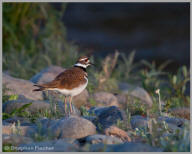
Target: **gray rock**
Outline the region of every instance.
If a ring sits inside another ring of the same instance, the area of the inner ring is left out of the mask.
[[[149,146],[151,145],[141,143],[127,142],[127,143],[115,145],[108,145],[107,149],[106,147],[106,152],[160,152],[164,151],[160,148]]]
[[[5,94],[10,95],[16,94],[18,95],[22,95],[29,99],[34,100],[42,100],[43,98],[42,92],[38,92],[38,93],[33,91],[34,87],[32,82],[26,80],[20,79],[15,78],[8,75],[4,73],[3,74],[3,85],[10,90],[7,90],[5,93]]]
[[[118,120],[126,120],[126,118],[125,113],[118,108],[119,107],[114,106],[110,106],[108,107],[98,107],[92,108],[88,111],[90,112],[94,112],[95,114],[98,118],[98,123],[97,127],[99,124],[102,128],[103,129],[109,127],[113,125],[116,125]]]
[[[185,119],[172,117],[165,117],[161,116],[158,118],[158,122],[161,123],[164,121],[166,122],[167,126],[168,129],[170,133],[177,133],[175,132],[179,131],[179,134],[182,135],[185,128],[190,129],[190,121]]]
[[[32,137],[37,131],[37,127],[35,126],[15,126],[15,124],[11,124],[13,125],[6,125],[4,126],[3,124],[2,130],[2,134],[10,135],[14,135],[14,134],[27,137]]]
[[[97,123],[98,119],[97,116],[81,116],[84,118],[92,122],[93,123]]]
[[[152,147],[150,145],[141,143],[127,142],[126,143],[120,144],[107,145],[102,143],[97,144],[93,144],[91,145],[89,150],[93,152],[160,152],[164,151],[160,148]]]
[[[92,144],[90,145],[88,150],[86,151],[95,152],[105,152],[107,147],[108,147],[108,145],[101,143],[97,143],[99,144]]]
[[[119,94],[117,95],[116,96],[118,101],[120,105],[121,105],[125,104],[127,100],[127,96],[124,94]]]
[[[88,111],[89,113],[97,116],[97,117],[103,112],[109,108],[107,107],[91,107]]]
[[[97,92],[93,94],[92,98],[97,102],[97,106],[117,106],[117,107],[119,106],[117,98],[113,94],[106,92]]]
[[[89,95],[87,90],[85,90],[87,89],[83,90],[80,94],[73,97],[72,102],[78,109],[83,105],[86,105],[87,104]],[[61,93],[54,91],[45,91],[44,90],[43,95],[45,99],[49,99],[57,102],[64,102],[64,95],[61,94]]]
[[[23,136],[17,135],[4,135],[6,134],[2,135],[3,144],[9,144],[17,146],[17,145],[25,143],[25,144],[30,143],[34,142],[33,141],[31,138]]]
[[[96,133],[96,128],[94,124],[87,120],[86,119],[75,116],[71,116],[58,120],[55,124],[50,126],[50,130],[55,138],[72,138],[76,139],[85,137],[89,135],[92,135]]]
[[[169,124],[172,124],[178,127],[183,127],[185,123],[188,124],[191,122],[185,119],[172,117],[168,117],[160,116],[159,118],[158,116],[158,121],[164,121]]]
[[[149,95],[147,91],[140,87],[131,85],[127,83],[119,83],[119,89],[124,93],[122,94],[127,94],[137,98],[141,100],[142,102],[150,107],[152,107],[153,102],[150,95]]]
[[[16,109],[20,108],[21,107],[26,104],[31,103],[33,103],[24,110],[27,111],[31,113],[36,113],[40,111],[45,111],[45,110],[49,111],[50,109],[50,104],[44,101],[40,101],[36,100],[36,101],[34,100],[27,99],[23,100],[17,100],[9,101],[5,103],[3,103],[3,112],[8,113],[10,113]]]
[[[39,73],[34,76],[29,80],[33,82],[33,83],[40,84],[52,81],[56,76],[65,70],[65,69],[58,66],[51,66],[44,69]],[[74,105],[78,108],[82,105],[87,103],[89,95],[87,90],[85,89],[83,92],[78,95],[73,97],[73,101]],[[56,101],[63,101],[63,95],[58,92],[52,91],[47,91],[42,93],[45,99],[50,99],[50,98]]]
[[[81,114],[81,113],[77,107],[72,103],[72,107],[73,111],[72,111],[71,115],[80,116]],[[58,104],[58,109],[60,113],[65,113],[64,107],[64,103],[60,101],[56,103]],[[68,102],[67,107],[67,112],[71,111],[70,110],[70,107]]]
[[[72,140],[66,139],[62,140],[56,140],[58,141],[54,144],[54,148],[55,150],[53,151],[60,152],[74,152],[79,151],[79,148],[74,139],[73,143]]]
[[[93,144],[103,143],[106,144],[116,144],[124,142],[120,139],[116,137],[112,136],[108,136],[99,134],[94,134],[96,135],[93,135],[86,137],[86,142]]]
[[[180,135],[182,135],[183,129],[179,127],[176,126],[176,125],[169,123],[167,123],[168,128],[170,133],[176,133],[176,131],[179,131]]]
[[[51,119],[45,118],[41,118],[37,120],[36,123],[39,127],[40,128],[42,129],[39,129],[39,133],[43,136],[47,136],[49,133],[50,136],[48,137],[54,138],[54,135],[51,131],[50,127],[55,125],[59,120],[60,119]]]
[[[2,123],[4,126],[8,126],[12,124],[10,123],[9,123],[4,120],[3,119]]]
[[[147,127],[148,119],[139,115],[134,115],[136,116],[131,116],[131,125],[133,129],[138,128]]]
[[[65,70],[64,68],[57,66],[51,66],[49,67],[48,67],[42,70],[37,74],[30,79],[31,82],[38,84],[40,84],[52,81],[57,75]]]
[[[18,148],[22,149],[19,151],[26,152],[73,152],[78,151],[78,147],[77,145],[66,142],[66,140],[55,140],[51,141],[36,142],[28,144],[24,144],[18,145],[20,146]],[[30,147],[28,148],[23,148],[25,147]]]
[[[183,118],[189,120],[190,120],[190,108],[188,107],[176,107],[178,108],[173,108],[169,110],[169,114],[170,112],[173,116]]]
[[[29,126],[29,125],[33,126],[31,125],[35,125],[33,124],[29,121],[30,120],[24,117],[19,117],[15,116],[10,118],[9,118],[5,120],[2,121],[5,123],[11,123],[11,124],[15,123],[17,125],[19,122],[20,124],[20,125],[24,126],[25,125]]]
[[[78,95],[73,97],[73,103],[78,109],[82,106],[84,105],[84,107],[87,103],[88,104],[89,93],[88,92],[86,88],[85,90],[84,90]]]
[[[10,113],[16,109],[20,108],[21,107],[26,104],[31,103],[33,103],[24,110],[31,113],[31,114],[46,111],[47,109],[47,112],[51,112],[51,109],[54,113],[55,111],[55,109],[61,113],[64,114],[64,103],[60,101],[61,102],[57,102],[53,101],[51,104],[47,101],[29,100],[31,99],[21,98],[20,97],[16,100],[9,101],[5,103],[3,103],[3,112]],[[72,106],[73,110],[72,114],[75,115],[80,116],[81,113],[80,112],[73,104]],[[69,103],[68,105],[68,112],[69,110]]]
[[[181,134],[182,132],[183,128],[185,124],[188,124],[189,127],[189,121],[183,119],[171,117],[166,117],[160,116],[156,121],[161,125],[162,123],[162,126],[164,121],[166,125],[167,123],[167,126],[168,130],[172,132],[177,132],[175,131],[179,130]],[[143,117],[138,115],[135,116],[132,116],[131,119],[131,125],[133,129],[138,128],[147,127],[148,125],[148,121],[151,119]]]

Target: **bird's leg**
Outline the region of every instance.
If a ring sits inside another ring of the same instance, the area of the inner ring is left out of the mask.
[[[72,96],[69,96],[70,109],[70,113],[72,113],[72,105],[71,104],[72,100]]]
[[[66,111],[67,105],[66,107],[67,103],[66,105],[67,101],[67,97],[65,95],[64,102],[64,106],[65,114],[67,113],[67,109]]]

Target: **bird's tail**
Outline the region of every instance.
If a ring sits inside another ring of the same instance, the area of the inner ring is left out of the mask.
[[[47,90],[47,88],[42,86],[43,85],[33,85],[39,88],[37,89],[32,90],[34,91],[42,91]]]

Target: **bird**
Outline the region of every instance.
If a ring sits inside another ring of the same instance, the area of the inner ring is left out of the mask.
[[[64,108],[66,114],[67,97],[69,97],[69,101],[70,113],[72,113],[72,107],[71,102],[72,104],[72,98],[77,95],[81,93],[87,86],[88,82],[88,75],[86,69],[89,66],[94,64],[90,62],[89,57],[85,56],[81,56],[72,67],[67,69],[59,74],[51,81],[46,83],[40,84],[35,84],[34,86],[38,87],[38,89],[34,89],[33,91],[46,91],[48,90],[55,91],[59,92],[64,95]]]

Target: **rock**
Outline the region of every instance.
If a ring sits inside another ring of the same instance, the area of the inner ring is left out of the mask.
[[[19,122],[21,126],[22,124],[22,126],[25,125],[35,125],[30,123],[32,122],[28,121],[30,120],[24,117],[19,117],[15,116],[10,118],[9,118],[5,120],[2,121],[8,123],[14,124],[12,123],[18,124]]]
[[[172,117],[168,117],[160,116],[159,118],[158,116],[158,121],[164,121],[169,124],[172,124],[178,127],[183,127],[185,123],[189,125],[190,122],[189,121],[185,119]]]
[[[118,120],[123,120],[127,119],[124,117],[126,117],[124,112],[119,109],[118,107],[114,106],[111,106],[107,107],[101,107],[103,108],[99,107],[98,109],[96,106],[94,110],[94,108],[90,109],[89,113],[90,112],[94,112],[98,117],[98,123],[97,127],[99,125],[103,128],[101,129],[107,128],[113,125],[116,125]]]
[[[117,106],[117,107],[119,106],[117,98],[112,94],[107,92],[97,92],[93,94],[92,98],[97,102],[97,106]]]
[[[33,103],[24,110],[31,113],[31,114],[41,112],[43,112],[47,110],[47,112],[51,112],[51,109],[54,112],[56,106],[57,111],[64,114],[64,103],[62,102],[50,102],[53,104],[51,104],[47,101],[30,100],[25,98],[20,99],[16,100],[5,102],[7,103],[3,103],[3,112],[10,113],[16,109],[20,108],[21,107],[26,104],[31,103]],[[75,115],[80,116],[81,113],[80,112],[74,105],[72,105],[73,109],[73,113],[71,114]],[[69,109],[69,103],[68,105],[68,111]]]
[[[139,115],[134,115],[136,116],[131,116],[131,125],[133,129],[138,128],[147,127],[148,123],[147,125],[148,121],[148,119],[144,117]]]
[[[89,151],[94,152],[162,152],[163,150],[163,149],[155,147],[153,147],[147,144],[139,143],[129,142],[125,142],[127,143],[119,144],[115,144],[107,145],[102,143],[96,144],[92,144],[89,149]]]
[[[105,151],[108,146],[108,145],[101,143],[97,143],[99,144],[94,144],[90,145],[89,149],[87,149],[87,151],[92,152],[105,152]]]
[[[97,116],[81,116],[84,118],[92,122],[93,123],[97,123],[98,119]]]
[[[107,149],[106,147],[106,152],[161,152],[164,151],[160,148],[153,147],[147,144],[140,143],[128,142],[127,143],[115,145],[108,145]]]
[[[30,137],[34,135],[37,131],[37,127],[33,126],[15,126],[15,124],[11,124],[13,125],[8,125],[4,126],[3,124],[2,133],[2,134],[11,135],[16,134],[22,136]]]
[[[189,120],[190,120],[190,108],[184,107],[179,107],[177,108],[173,108],[168,111],[173,115],[173,116],[183,118]]]
[[[89,135],[92,135],[96,133],[96,128],[94,124],[87,120],[86,119],[75,116],[71,116],[69,117],[68,117],[58,120],[58,122],[53,125],[50,126],[50,130],[55,138],[72,138],[76,139],[85,137]]]
[[[122,139],[122,140],[127,142],[131,142],[131,139],[125,131],[115,126],[110,126],[110,127],[105,129],[104,132],[105,134],[109,136],[113,135],[118,137]]]
[[[60,152],[58,151],[63,152],[70,152],[71,151],[72,152],[79,151],[79,147],[78,146],[75,142],[74,140],[73,143],[69,143],[69,142],[73,142],[72,141],[68,139],[69,140],[65,139],[63,140],[57,140],[56,144],[54,144],[54,150],[55,148],[54,153],[56,151]]]
[[[41,130],[39,130],[39,133],[43,136],[47,136],[47,134],[49,134],[53,136],[50,136],[54,138],[54,135],[51,131],[50,127],[55,125],[59,120],[60,119],[51,119],[45,118],[41,118],[39,119],[38,119],[36,123],[40,126]]]
[[[89,95],[87,90],[86,89],[84,90],[78,95],[73,97],[72,101],[73,105],[74,105],[79,109],[82,105],[86,105],[87,104]],[[59,102],[64,102],[64,95],[61,94],[61,93],[54,91],[44,91],[43,94],[45,99],[51,99],[52,101]],[[68,100],[67,100],[68,102],[70,101]]]
[[[48,67],[42,70],[37,74],[30,79],[31,82],[38,84],[40,84],[52,81],[57,75],[65,70],[64,68],[57,66],[51,66],[49,67]]]
[[[10,123],[9,123],[4,120],[3,119],[2,123],[4,126],[8,126],[12,124]]]
[[[176,126],[176,125],[169,123],[167,123],[169,131],[170,132],[175,134],[177,130],[178,132],[178,129],[181,136],[183,131],[182,128]]]
[[[124,107],[127,102],[127,96],[124,94],[117,94],[116,96],[119,103],[120,107],[124,108],[126,107]]]
[[[73,103],[78,109],[82,106],[86,106],[84,105],[88,104],[89,93],[88,92],[86,88],[85,90],[84,90],[78,95],[73,97]]]
[[[148,93],[147,91],[140,87],[131,85],[126,83],[119,83],[119,89],[124,93],[122,94],[127,94],[137,98],[141,100],[142,102],[150,107],[152,107],[153,102],[151,97]]]
[[[101,113],[108,109],[108,107],[91,107],[88,111],[89,113],[94,115],[98,117]]]
[[[45,117],[46,118],[42,118],[38,119],[37,123],[42,124],[40,125],[46,128],[50,128],[48,127],[55,125],[59,120],[60,119],[56,119],[52,120],[54,119],[49,119]]]
[[[22,100],[17,100],[9,101],[5,103],[3,103],[3,112],[8,113],[10,113],[16,109],[20,108],[21,107],[26,104],[31,103],[33,103],[24,110],[27,111],[31,113],[36,113],[40,111],[45,111],[45,110],[49,111],[50,109],[50,104],[44,101],[40,101],[36,100],[35,102],[35,100],[25,99],[24,101]]]
[[[77,107],[73,105],[75,104],[72,103],[72,107],[73,111],[72,111],[71,115],[80,116],[81,114],[81,113]],[[64,102],[59,101],[58,103],[57,101],[58,106],[59,107],[57,107],[60,113],[65,113],[64,106]],[[69,112],[70,111],[70,107],[68,102],[67,107],[67,112]]]
[[[26,143],[24,144],[26,144],[34,142],[33,141],[31,138],[23,136],[17,135],[2,135],[3,144],[10,144],[16,146],[20,144]]]
[[[184,119],[175,118],[171,117],[165,117],[161,116],[156,119],[156,123],[157,121],[159,125],[163,125],[162,121],[164,121],[166,125],[167,123],[167,127],[170,132],[177,132],[175,131],[179,130],[181,134],[182,133],[182,129],[184,126],[184,124],[188,124],[189,127],[189,121],[184,121]],[[138,128],[147,127],[148,125],[148,121],[151,119],[140,116],[136,115],[138,116],[132,116],[131,119],[131,125],[133,129]],[[161,128],[158,129],[161,130]]]
[[[49,82],[53,80],[56,76],[65,70],[65,69],[58,66],[51,66],[44,69],[39,73],[32,77],[30,80],[31,81],[34,83],[39,84]],[[83,105],[86,104],[87,104],[89,95],[87,90],[85,89],[83,92],[78,95],[73,97],[73,104],[78,108]],[[48,92],[43,92],[45,99],[49,99],[51,97],[53,100],[58,101],[62,101],[63,103],[63,98],[60,96],[64,96],[58,92],[52,91],[46,91]]]
[[[179,131],[179,134],[182,135],[184,130],[187,129],[189,130],[190,128],[190,121],[185,119],[172,117],[167,117],[161,116],[158,118],[158,122],[162,123],[164,121],[166,122],[168,130],[170,131],[168,132],[175,133],[178,131]]]
[[[52,141],[35,142],[33,143],[27,144],[23,144],[19,145],[19,147],[17,148],[22,149],[19,151],[26,152],[73,152],[78,151],[78,146],[74,144],[69,143],[64,140],[54,140]],[[28,148],[23,148],[25,147],[30,147]]]
[[[15,78],[8,75],[4,73],[3,74],[3,85],[10,90],[8,90],[4,93],[7,95],[11,95],[15,94],[18,95],[22,95],[29,99],[34,100],[42,100],[43,98],[42,92],[38,92],[38,93],[33,91],[34,87],[32,82],[26,80],[20,79]]]
[[[93,144],[103,143],[106,144],[115,144],[122,143],[122,140],[116,137],[112,136],[108,136],[99,134],[94,134],[96,135],[93,135],[86,137],[86,142]]]

